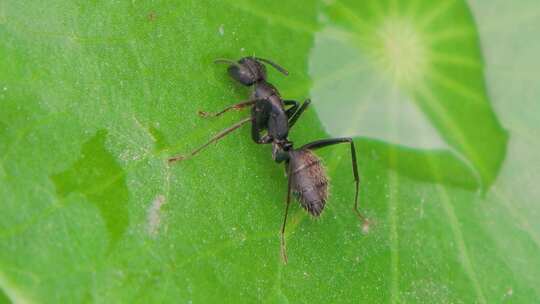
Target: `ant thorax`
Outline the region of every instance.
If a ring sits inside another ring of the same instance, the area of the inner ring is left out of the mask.
[[[280,96],[278,90],[271,84],[265,81],[260,81],[262,82],[258,82],[255,86],[254,93],[254,97],[258,99],[266,99],[272,96],[276,96],[278,97]]]

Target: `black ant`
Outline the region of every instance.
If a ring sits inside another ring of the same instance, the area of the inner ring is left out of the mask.
[[[272,155],[274,160],[279,163],[285,162],[285,167],[288,179],[288,183],[286,205],[283,223],[281,227],[280,244],[282,258],[286,264],[287,260],[285,237],[285,229],[290,201],[291,192],[293,192],[304,209],[314,217],[318,217],[322,212],[325,206],[328,195],[328,179],[326,175],[325,170],[320,160],[313,152],[313,150],[336,144],[345,143],[349,143],[351,150],[352,166],[355,185],[355,198],[353,210],[360,220],[364,222],[364,228],[368,227],[369,222],[360,212],[358,208],[359,180],[360,182],[357,165],[355,146],[353,140],[348,137],[341,138],[325,139],[312,142],[304,145],[298,149],[294,149],[293,143],[287,140],[274,140],[272,144]]]
[[[328,195],[328,179],[320,159],[312,152],[316,149],[340,143],[349,143],[351,148],[352,167],[355,184],[355,192],[354,211],[360,220],[364,221],[364,227],[368,227],[369,222],[360,212],[358,208],[359,178],[354,142],[350,137],[319,140],[304,145],[298,149],[294,149],[292,142],[288,140],[288,132],[310,103],[309,98],[300,107],[298,102],[291,100],[282,100],[276,88],[266,81],[266,68],[261,62],[268,63],[287,76],[287,71],[278,65],[268,60],[255,57],[245,57],[236,62],[225,59],[217,59],[216,63],[229,63],[228,72],[232,78],[247,86],[254,86],[254,90],[250,99],[230,106],[219,112],[212,114],[204,112],[198,112],[202,117],[217,117],[230,110],[252,106],[251,116],[220,132],[203,145],[191,152],[189,156],[193,156],[212,143],[217,141],[248,122],[252,121],[252,139],[258,144],[267,144],[272,143],[272,158],[278,163],[284,162],[288,180],[286,207],[280,235],[280,251],[285,264],[287,260],[285,237],[285,229],[290,201],[291,191],[295,194],[303,208],[314,217],[319,217],[325,206]],[[177,156],[169,158],[169,162],[184,160],[186,156]],[[267,134],[261,137],[261,132],[266,128]],[[293,105],[288,109],[284,108]]]
[[[214,63],[225,63],[230,64],[228,72],[231,77],[245,86],[255,86],[250,99],[227,107],[221,111],[216,113],[209,113],[200,111],[199,115],[203,117],[217,117],[233,109],[238,110],[252,105],[251,112],[251,116],[218,133],[206,143],[191,152],[189,156],[180,155],[169,158],[169,162],[175,162],[195,155],[212,143],[216,142],[238,128],[251,121],[252,125],[251,135],[254,142],[258,144],[268,144],[275,140],[283,140],[287,138],[289,130],[294,124],[310,103],[309,98],[300,107],[299,102],[292,100],[282,100],[278,91],[274,86],[266,81],[266,70],[265,66],[262,62],[269,64],[284,75],[288,75],[287,71],[276,63],[266,59],[255,57],[245,57],[236,62],[226,59],[217,59]],[[266,128],[267,134],[261,137],[261,134]],[[292,106],[286,110],[285,106]]]

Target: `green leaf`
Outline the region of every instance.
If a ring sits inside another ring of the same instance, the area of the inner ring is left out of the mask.
[[[315,37],[315,44],[310,58],[314,82],[313,97],[320,101],[321,119],[332,135],[352,134],[383,139],[387,144],[382,145],[368,140],[365,144],[367,150],[376,150],[385,155],[390,151],[396,152],[396,162],[389,162],[386,156],[383,161],[402,173],[418,179],[431,181],[435,178],[430,167],[435,166],[441,181],[469,188],[489,187],[496,177],[506,152],[507,135],[498,121],[489,103],[483,77],[483,66],[476,27],[466,3],[462,1],[416,1],[409,3],[386,1],[340,1],[330,5],[325,26]],[[336,57],[332,65],[327,65],[328,57]]]
[[[263,1],[180,1],[173,3],[106,2],[78,3],[60,0],[46,3],[9,1],[0,4],[0,302],[191,302],[196,303],[237,302],[498,303],[502,302],[531,303],[540,298],[540,232],[537,182],[540,173],[538,130],[540,88],[534,76],[539,69],[538,6],[535,1],[454,0],[281,2]],[[269,68],[269,79],[287,99],[313,98],[313,107],[304,114],[289,135],[297,146],[318,139],[339,136],[355,136],[361,175],[361,207],[372,223],[363,228],[351,210],[354,196],[349,149],[340,145],[316,151],[325,162],[332,183],[330,199],[320,220],[312,220],[297,203],[290,208],[287,229],[289,264],[283,265],[279,256],[279,231],[283,218],[286,182],[283,167],[271,161],[271,148],[252,143],[249,127],[242,128],[194,158],[169,166],[166,158],[189,151],[248,114],[235,112],[215,120],[197,117],[197,110],[215,111],[248,97],[250,91],[229,79],[224,66],[211,63],[216,57],[237,58],[254,54],[274,60],[291,72],[287,78]]]
[[[0,303],[2,304],[6,304],[11,303],[11,302],[8,297],[4,292],[0,290]]]

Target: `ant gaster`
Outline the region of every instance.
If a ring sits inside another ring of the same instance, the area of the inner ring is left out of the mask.
[[[274,140],[272,144],[272,155],[274,160],[279,163],[285,162],[285,167],[288,179],[287,196],[284,218],[281,228],[281,241],[280,245],[282,258],[286,264],[287,260],[285,239],[285,229],[290,201],[291,191],[295,195],[304,209],[314,217],[318,217],[322,212],[325,206],[328,195],[328,179],[326,175],[325,170],[320,160],[313,152],[314,150],[336,144],[345,143],[349,143],[351,151],[352,167],[355,184],[355,197],[353,210],[360,220],[364,222],[364,227],[367,228],[369,223],[367,219],[361,214],[358,208],[359,180],[360,182],[357,166],[356,154],[354,142],[351,138],[347,137],[343,138],[325,139],[312,142],[304,145],[298,149],[294,149],[293,143],[287,140]]]
[[[276,63],[266,59],[255,57],[245,57],[236,62],[226,59],[218,59],[214,61],[217,63],[224,63],[229,64],[228,72],[231,77],[243,85],[254,87],[250,99],[227,107],[221,111],[216,113],[209,113],[200,111],[199,115],[203,117],[217,117],[231,110],[238,110],[252,105],[251,116],[242,120],[230,127],[220,132],[213,137],[206,143],[194,150],[187,156],[180,155],[169,158],[169,162],[178,161],[193,156],[211,144],[219,140],[248,122],[252,122],[251,135],[254,142],[258,144],[268,144],[275,140],[286,140],[289,130],[294,124],[310,103],[309,98],[300,106],[299,102],[292,100],[283,100],[278,91],[273,85],[266,81],[267,74],[265,66],[262,62],[269,64],[284,75],[288,75],[287,71]],[[268,130],[266,134],[261,137],[261,133],[265,130]],[[292,106],[286,110],[286,106]]]

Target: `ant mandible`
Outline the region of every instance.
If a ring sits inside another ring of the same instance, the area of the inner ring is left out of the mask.
[[[310,103],[309,98],[300,106],[299,102],[292,100],[283,100],[278,91],[273,85],[266,81],[267,74],[265,66],[262,62],[269,64],[284,75],[288,75],[288,73],[284,68],[269,60],[256,57],[244,57],[237,62],[227,59],[217,59],[214,63],[223,63],[230,64],[228,68],[228,72],[231,77],[243,85],[254,87],[251,97],[247,100],[227,107],[221,111],[215,113],[211,113],[200,111],[199,115],[203,117],[217,117],[233,109],[238,110],[252,105],[251,116],[242,120],[228,128],[218,133],[207,142],[191,152],[188,156],[180,155],[169,158],[169,162],[179,161],[195,155],[212,143],[216,142],[230,133],[247,123],[252,122],[251,135],[254,142],[258,144],[268,144],[275,140],[283,140],[287,138],[289,131]],[[267,129],[267,134],[263,136],[260,134]],[[285,106],[292,106],[286,110]]]

